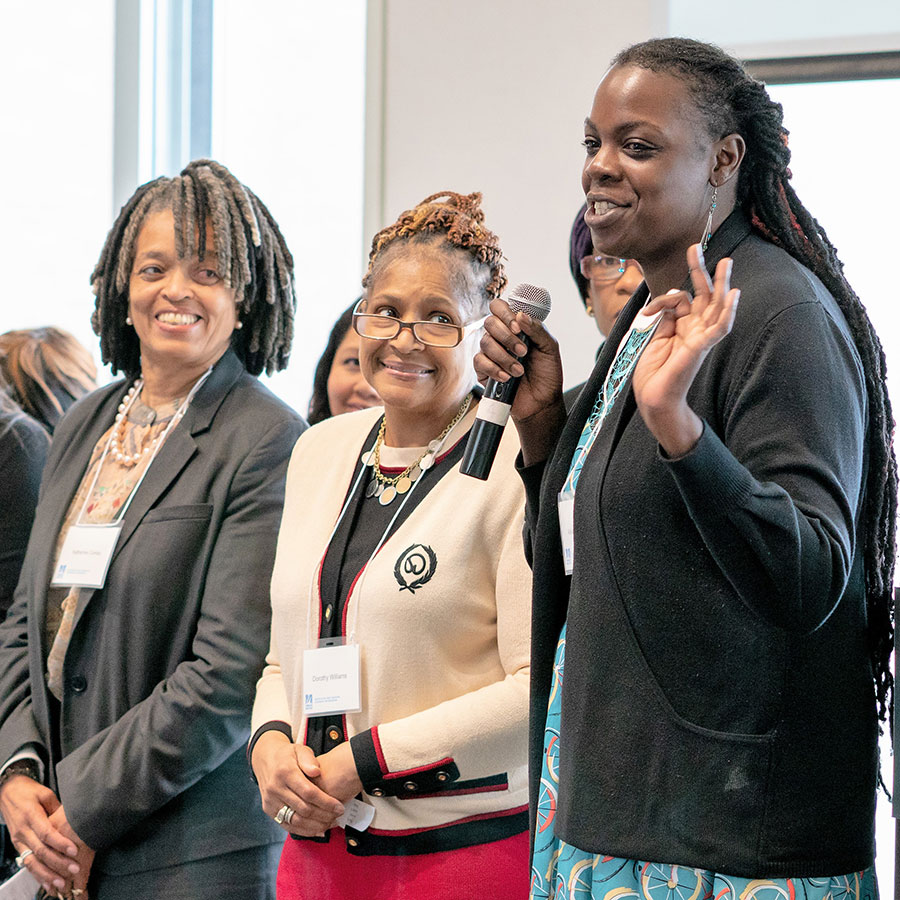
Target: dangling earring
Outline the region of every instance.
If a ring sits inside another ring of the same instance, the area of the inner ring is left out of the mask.
[[[586,308],[586,312],[589,317],[593,317],[594,313],[594,311],[592,305],[588,303],[585,308]]]
[[[128,316],[127,314],[125,321],[128,326],[133,326],[133,321],[129,314]]]
[[[701,243],[701,248],[704,252],[707,248],[712,234],[712,226],[714,213],[717,203],[717,185],[714,185],[714,189],[707,219],[706,226],[704,230],[704,236]]]

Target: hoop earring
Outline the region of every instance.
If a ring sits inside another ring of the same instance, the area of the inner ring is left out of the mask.
[[[706,226],[704,230],[704,236],[701,243],[701,248],[704,252],[707,248],[712,234],[712,225],[714,213],[717,205],[717,185],[714,185],[714,189],[707,219]]]

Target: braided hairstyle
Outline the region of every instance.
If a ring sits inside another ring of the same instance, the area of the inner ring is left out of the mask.
[[[460,295],[467,298],[476,314],[485,314],[491,300],[499,298],[507,283],[502,261],[503,257],[497,236],[484,226],[484,213],[480,206],[482,196],[479,192],[463,195],[448,190],[428,196],[411,210],[404,211],[395,223],[379,231],[373,239],[368,268],[362,283],[366,289],[388,264],[414,247],[430,247],[445,253],[454,263],[452,276]]]
[[[293,258],[278,227],[265,205],[220,163],[201,158],[188,164],[176,178],[160,177],[141,186],[123,207],[108,235],[90,280],[96,299],[92,324],[100,339],[102,361],[132,377],[140,371],[140,346],[136,332],[125,323],[128,312],[128,290],[138,234],[149,213],[170,209],[174,217],[176,251],[180,259],[193,254],[203,260],[207,250],[207,225],[211,230],[224,283],[234,291],[238,315],[243,327],[233,333],[232,347],[252,375],[284,369],[289,357],[296,300],[293,279]]]
[[[635,66],[677,77],[686,85],[714,140],[736,132],[745,139],[746,153],[738,174],[737,199],[758,234],[786,251],[817,275],[834,297],[846,319],[862,361],[870,409],[867,435],[869,460],[864,502],[865,560],[869,649],[881,721],[889,714],[893,685],[889,659],[893,646],[893,607],[892,586],[896,551],[895,538],[898,491],[897,466],[892,444],[893,420],[886,384],[886,364],[883,349],[861,302],[844,277],[842,264],[825,232],[800,201],[790,183],[788,132],[783,126],[783,107],[770,98],[763,83],[752,78],[738,61],[715,46],[684,38],[655,39],[626,48],[614,58],[612,65]]]

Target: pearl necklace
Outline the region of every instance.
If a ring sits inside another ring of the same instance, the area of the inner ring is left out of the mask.
[[[160,432],[147,445],[143,447],[143,437],[139,451],[133,454],[127,454],[124,449],[124,444],[126,429],[127,414],[143,384],[143,379],[139,378],[130,388],[120,404],[114,422],[114,429],[111,439],[110,452],[116,462],[121,465],[130,468],[138,464],[143,458],[154,450],[162,437],[164,430]]]
[[[362,460],[365,466],[372,466],[374,477],[366,491],[366,497],[377,497],[381,505],[388,506],[398,494],[405,494],[422,473],[432,466],[443,442],[455,425],[465,416],[472,402],[472,395],[468,394],[456,414],[440,435],[431,441],[420,456],[398,475],[390,477],[384,475],[380,469],[380,456],[385,434],[385,417],[382,420],[373,450],[363,455]]]

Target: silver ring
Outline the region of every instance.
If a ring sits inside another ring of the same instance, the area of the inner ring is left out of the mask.
[[[31,849],[25,849],[22,853],[15,858],[15,862],[18,867],[23,867],[25,859],[30,855],[31,855],[35,852]]]
[[[279,825],[286,823],[290,824],[290,820],[294,813],[294,810],[287,805],[283,805],[277,812],[273,820]]]

